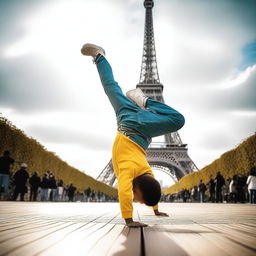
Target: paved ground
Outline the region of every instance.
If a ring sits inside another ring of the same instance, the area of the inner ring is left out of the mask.
[[[184,256],[188,255],[197,256],[203,255],[216,256],[229,255],[236,256],[245,256],[256,255],[256,205],[231,204],[165,203],[160,204],[160,210],[167,212],[172,216],[166,218],[156,217],[150,208],[140,205],[135,205],[134,210],[135,218],[150,225],[145,228],[130,229],[125,227],[119,213],[119,205],[115,203],[60,203],[0,202],[0,255],[17,255],[21,256],[40,255],[52,256],[75,255],[88,255],[101,256],[110,255],[117,256],[142,255],[163,256],[167,255]]]

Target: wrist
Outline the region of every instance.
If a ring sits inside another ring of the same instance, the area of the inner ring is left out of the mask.
[[[133,219],[131,218],[126,218],[125,220],[126,224],[132,223],[133,221]]]

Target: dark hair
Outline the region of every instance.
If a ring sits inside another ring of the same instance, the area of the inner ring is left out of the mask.
[[[255,176],[256,176],[256,167],[252,167],[250,170],[250,175]]]
[[[5,151],[4,152],[4,156],[9,156],[10,154],[11,153],[7,150]]]
[[[143,198],[144,201],[147,206],[154,206],[159,202],[161,195],[161,188],[159,182],[151,176],[147,175],[143,175],[141,176],[136,178],[138,183],[139,189],[141,190]]]

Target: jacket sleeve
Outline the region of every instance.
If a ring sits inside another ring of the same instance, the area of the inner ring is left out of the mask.
[[[122,216],[122,218],[132,218],[133,214],[133,208],[132,204],[133,196],[132,188],[133,178],[134,177],[133,172],[134,174],[133,165],[129,163],[131,162],[123,162],[125,163],[119,165],[118,187],[118,193],[120,205]]]

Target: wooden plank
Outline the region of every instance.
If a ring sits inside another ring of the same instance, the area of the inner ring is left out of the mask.
[[[255,256],[255,251],[246,247],[247,246],[243,246],[243,244],[239,243],[233,239],[232,235],[230,233],[229,235],[221,232],[221,228],[218,227],[221,225],[211,224],[206,224],[208,225],[203,225],[211,230],[216,231],[218,231],[214,233],[206,233],[202,234],[203,238],[207,239],[208,241],[225,252],[226,254],[234,256],[239,256],[243,255],[250,256]]]
[[[83,225],[79,228],[67,235],[61,240],[54,243],[49,244],[42,250],[36,253],[39,255],[57,255],[64,252],[66,254],[73,253],[76,255],[80,255],[81,252],[84,256],[84,251],[88,251],[91,249],[92,245],[89,246],[87,242],[85,247],[85,240],[87,241],[93,238],[96,242],[100,237],[101,232],[103,231],[103,235],[105,235],[104,231],[106,226],[113,228],[115,224],[110,224],[119,214],[106,213],[108,214],[102,214],[95,218],[91,222],[87,223],[83,223]],[[66,248],[69,243],[74,244],[73,252],[70,251],[70,248]],[[107,220],[109,223],[95,223],[103,220]],[[65,248],[65,250],[62,249]]]
[[[31,223],[30,223],[24,227],[24,226],[21,228],[13,230],[13,229],[7,231],[9,232],[3,232],[3,234],[0,238],[0,244],[1,244],[8,241],[8,240],[12,240],[26,235],[33,235],[34,233],[41,232],[45,230],[47,231],[50,228],[58,227],[63,225],[63,223],[50,222],[50,223],[42,225],[43,224],[38,225],[34,225]]]
[[[115,255],[122,256],[141,256],[141,233],[140,228],[132,228],[124,227],[121,233],[111,246],[110,250],[106,252],[105,256],[111,256]],[[105,254],[97,254],[99,255],[103,255]],[[95,256],[97,256],[96,253]]]
[[[256,251],[256,242],[255,233],[248,235],[248,233],[241,232],[241,230],[238,230],[233,227],[233,225],[219,225],[216,230],[217,230],[222,233],[222,235],[228,238],[228,239],[232,239],[235,242],[240,243],[246,246],[246,247],[250,247]]]
[[[12,230],[16,229],[21,228],[29,226],[27,225],[28,221],[26,220],[27,221],[19,222],[11,222],[5,225],[0,227],[0,237],[5,231]],[[37,222],[40,226],[40,223],[46,223],[46,221],[42,221],[38,220],[39,221],[32,222],[36,224]]]
[[[203,234],[208,234],[210,235],[213,231],[201,226],[197,224],[192,224],[190,225],[174,225],[166,227],[165,231],[172,241],[181,247],[186,251],[187,255],[194,256],[205,256],[203,255],[214,256],[219,255],[223,256],[228,255],[225,251],[218,247],[213,244],[203,237]]]
[[[38,241],[43,238],[45,238],[51,236],[52,239],[55,235],[57,240],[58,238],[58,233],[68,232],[74,228],[75,228],[75,224],[73,223],[62,223],[62,224],[56,227],[51,227],[46,230],[35,232],[37,233],[28,234],[11,239],[2,243],[1,246],[1,251],[2,255],[6,255],[11,253],[12,255],[25,255],[23,254],[19,254],[19,251],[23,248],[33,243],[34,242]],[[36,246],[33,250],[37,250]],[[29,256],[31,252],[32,251],[30,251]],[[16,252],[18,251],[18,254]]]
[[[255,236],[256,228],[255,228],[251,226],[249,226],[245,224],[233,224],[235,228],[236,228],[242,231],[243,232],[247,233],[248,235],[252,235],[253,237]]]
[[[80,229],[68,235],[59,241],[55,241],[54,245],[47,249],[36,254],[35,255],[51,256],[56,255],[75,255],[77,256],[88,255],[88,253],[93,247],[101,237],[105,236],[114,226],[114,224],[95,223],[97,224],[93,224],[93,228],[87,229]],[[34,243],[31,247],[31,251],[33,251]]]
[[[159,227],[155,226],[152,226],[144,228],[144,232],[145,250],[145,255],[150,256],[154,256],[158,255],[165,256],[175,255],[180,256],[184,256],[188,255],[184,249],[183,246],[181,246],[174,242],[166,233],[167,232],[162,232]]]
[[[115,242],[122,233],[124,228],[124,225],[115,225],[105,234],[100,236],[91,248],[92,249],[88,252],[88,256],[95,256],[102,255],[104,251],[104,256],[105,255],[107,255],[111,248],[112,247],[113,247]]]

